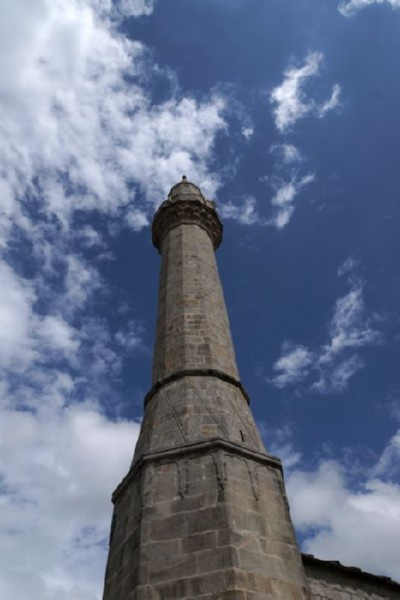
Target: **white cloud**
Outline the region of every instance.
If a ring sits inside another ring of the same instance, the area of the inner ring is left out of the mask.
[[[282,355],[275,363],[273,367],[277,374],[273,379],[274,385],[278,387],[285,387],[286,385],[295,383],[306,377],[313,362],[313,355],[308,349],[303,346],[296,346],[286,342],[283,347],[283,351]]]
[[[321,528],[330,516],[336,512],[338,507],[342,505],[346,495],[344,488],[343,475],[340,469],[336,463],[332,461],[324,461],[316,471],[309,472],[298,470],[290,474],[287,484],[287,488],[291,498],[291,512],[297,527],[301,530],[306,529],[316,524]]]
[[[35,299],[35,294],[31,285],[17,276],[11,267],[4,262],[0,260],[0,275],[2,290],[0,297],[0,366],[7,367],[14,363],[25,365],[27,360],[31,360],[33,351],[28,341],[30,333],[32,305]]]
[[[335,84],[333,88],[331,97],[321,105],[318,109],[318,118],[322,118],[330,111],[334,109],[339,106],[340,101],[341,87],[339,84]]]
[[[110,497],[111,489],[126,472],[138,433],[139,424],[106,417],[96,396],[108,393],[110,382],[114,380],[124,355],[137,349],[141,345],[140,328],[137,323],[127,321],[125,329],[112,336],[104,322],[85,319],[84,326],[77,329],[67,319],[70,311],[82,310],[93,290],[89,284],[91,278],[83,277],[77,258],[66,279],[65,295],[60,294],[50,305],[55,311],[40,315],[35,308],[44,283],[39,280],[28,281],[0,259],[2,290],[0,297],[0,454],[0,553],[2,557],[0,568],[0,597],[26,600],[53,600],[57,598],[95,600],[100,597],[107,547],[111,508]],[[118,355],[114,347],[118,343]]]
[[[281,357],[274,363],[273,368],[277,373],[269,382],[278,387],[283,387],[301,382],[307,378],[312,390],[323,393],[340,392],[345,390],[351,377],[364,366],[364,361],[356,352],[368,345],[379,344],[382,340],[381,334],[375,327],[367,315],[363,297],[362,283],[351,275],[350,280],[351,288],[347,294],[336,301],[329,327],[329,341],[315,350],[288,342],[283,344]],[[338,273],[339,276],[353,268],[347,260]]]
[[[62,294],[59,298],[63,308],[70,313],[84,307],[88,299],[100,285],[100,281],[98,273],[94,267],[90,265],[77,255],[70,254],[65,257],[64,264],[66,269],[64,279],[64,289]]]
[[[89,248],[98,247],[104,247],[104,243],[98,231],[95,230],[92,226],[88,225],[84,225],[77,233],[78,238],[83,242],[85,246]]]
[[[141,328],[139,324],[135,321],[131,320],[124,324],[124,328],[123,331],[118,331],[115,335],[115,339],[122,348],[126,350],[130,351],[135,348],[141,347],[142,343],[141,334]]]
[[[289,165],[301,162],[303,158],[300,149],[294,145],[289,143],[283,144],[275,144],[271,147],[271,151],[277,153],[281,158],[283,165]]]
[[[0,185],[4,207],[0,217],[1,244],[5,245],[13,223],[28,230],[30,223],[26,193],[39,205],[44,218],[55,220],[67,228],[75,209],[88,209],[117,217],[121,208],[134,201],[138,210],[151,210],[183,172],[194,173],[207,194],[214,194],[218,181],[207,169],[215,137],[225,126],[222,114],[225,102],[217,95],[200,103],[189,97],[174,97],[154,106],[139,83],[142,71],[148,68],[146,50],[140,43],[132,42],[117,32],[112,20],[113,12],[112,3],[83,0],[38,0],[34,2],[24,1],[7,5],[7,18],[0,20],[5,25],[0,31],[0,65],[3,75],[0,84],[0,107],[2,115],[0,126]],[[127,0],[119,5],[132,15],[149,14],[152,2]],[[145,195],[134,196],[139,186]]]
[[[254,131],[253,127],[243,127],[241,131],[243,136],[247,139],[249,139],[253,136],[254,132]]]
[[[267,428],[265,438],[271,452],[282,459],[285,470],[285,480],[293,522],[302,540],[302,550],[324,560],[338,560],[348,566],[356,566],[370,572],[400,580],[400,551],[398,540],[400,533],[400,492],[398,463],[400,431],[387,443],[380,457],[372,467],[364,464],[352,455],[351,459],[318,459],[316,467],[304,468],[305,459],[293,443],[293,433],[289,425],[280,428]],[[354,469],[354,458],[358,465],[356,476]],[[361,457],[366,455],[361,448]]]
[[[283,182],[277,187],[276,192],[271,201],[276,210],[271,222],[273,224],[280,230],[288,224],[294,211],[294,200],[301,190],[301,189],[315,180],[315,174],[309,174],[299,179],[294,177],[288,182]]]
[[[271,200],[274,211],[272,218],[268,219],[259,214],[257,210],[257,200],[253,197],[249,197],[245,198],[243,204],[236,205],[231,202],[217,205],[219,212],[224,219],[232,219],[243,225],[247,225],[272,226],[278,229],[282,229],[288,224],[295,209],[294,202],[297,195],[301,192],[302,188],[314,181],[315,175],[309,174],[298,179],[294,174],[289,182],[276,179],[274,183],[275,193]]]
[[[276,127],[282,133],[286,132],[300,119],[310,114],[315,114],[322,118],[328,112],[337,106],[340,93],[340,86],[336,84],[333,89],[330,99],[319,105],[314,99],[309,99],[304,91],[304,87],[308,79],[319,75],[323,56],[322,52],[312,52],[306,57],[305,62],[302,67],[291,67],[285,71],[282,84],[273,89],[270,95],[270,99],[272,104]]]
[[[400,0],[348,0],[340,3],[338,9],[340,13],[344,16],[348,17],[352,16],[364,8],[371,5],[376,4],[386,4],[390,5],[393,9],[400,8]]]
[[[150,15],[153,11],[154,7],[154,0],[119,0],[117,6],[120,11],[123,15],[128,17],[130,16],[135,17],[146,16]]]
[[[351,276],[356,270],[356,269],[359,265],[359,261],[357,261],[354,257],[350,256],[344,262],[339,268],[337,273],[338,277],[340,277],[346,275]]]
[[[326,560],[340,560],[343,564],[359,566],[367,571],[389,576],[399,579],[400,549],[398,542],[400,534],[400,486],[394,482],[386,482],[381,479],[365,477],[357,492],[351,489],[347,480],[345,467],[337,461],[326,461],[321,461],[316,471],[296,470],[288,473],[286,480],[292,516],[296,527],[304,537],[303,550]]]
[[[146,214],[142,211],[135,209],[128,211],[126,216],[126,220],[129,226],[135,231],[139,231],[145,227],[149,225],[149,220]]]
[[[252,197],[246,197],[242,205],[235,205],[230,202],[218,205],[218,210],[222,218],[235,220],[243,225],[251,225],[256,224],[263,225],[264,223],[263,218],[256,212],[256,200]]]
[[[56,406],[55,396],[61,391],[52,386],[51,393],[44,398],[37,412],[0,409],[1,465],[2,490],[0,524],[0,551],[2,558],[0,569],[0,597],[34,600],[52,600],[61,597],[86,600],[97,600],[101,594],[111,513],[110,486],[116,485],[128,469],[128,464],[138,432],[138,425],[124,421],[112,422],[105,417],[96,405],[84,405],[60,408]],[[2,405],[8,403],[2,398]]]
[[[270,96],[272,102],[275,107],[274,111],[276,128],[281,131],[285,131],[299,119],[303,117],[309,113],[312,107],[306,98],[302,88],[304,82],[310,77],[318,75],[321,61],[323,57],[322,53],[315,52],[309,54],[306,59],[305,63],[302,67],[289,69],[285,72],[283,84],[273,89]]]
[[[365,315],[362,286],[360,284],[352,288],[349,293],[336,301],[333,317],[330,326],[330,341],[328,345],[324,346],[320,360],[321,364],[331,361],[332,356],[336,355],[344,349],[362,347],[366,345],[379,342],[381,340],[381,336],[379,332],[373,328],[370,322]]]
[[[40,337],[43,344],[50,349],[57,351],[58,350],[68,355],[77,352],[80,345],[80,341],[78,338],[78,332],[67,323],[61,316],[49,315],[38,321],[39,329],[38,334]]]

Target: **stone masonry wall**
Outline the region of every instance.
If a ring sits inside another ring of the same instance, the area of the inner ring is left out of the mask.
[[[216,446],[190,450],[181,455],[148,458],[134,477],[117,492],[104,599],[107,600],[310,600],[285,496],[281,471],[278,460],[264,456],[239,455],[232,449]]]
[[[212,242],[207,232],[196,224],[183,224],[168,232],[162,245],[162,260],[160,276],[157,328],[153,367],[153,382],[185,369],[208,368],[219,370],[237,379],[239,378],[227,314]]]
[[[232,384],[213,377],[203,376],[186,376],[164,386],[152,397],[147,406],[135,452],[134,463],[143,454],[166,450],[207,441],[217,438],[234,443],[257,452],[266,452],[245,399],[239,389]]]
[[[315,566],[305,564],[307,578],[310,586],[313,600],[400,600],[400,586],[390,582],[386,582],[384,578],[374,577],[367,574],[359,573],[352,574],[351,569]]]

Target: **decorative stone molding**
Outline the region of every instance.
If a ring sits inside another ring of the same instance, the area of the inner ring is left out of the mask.
[[[188,377],[215,377],[234,386],[240,390],[247,404],[250,404],[250,398],[240,381],[221,371],[214,369],[206,368],[204,369],[183,369],[164,378],[157,380],[152,387],[150,391],[146,394],[144,402],[145,407],[159,390],[173,382]]]
[[[280,459],[275,456],[269,454],[257,452],[234,443],[219,438],[215,438],[204,442],[186,445],[172,449],[149,453],[141,456],[139,460],[133,463],[128,473],[117,487],[112,496],[112,502],[115,504],[128,487],[135,477],[144,465],[162,462],[162,461],[173,462],[180,460],[187,460],[194,456],[208,455],[209,456],[218,451],[224,452],[227,456],[238,457],[252,461],[256,464],[269,467],[276,471],[283,477],[283,467]],[[226,477],[224,474],[223,478],[226,484]]]
[[[163,202],[154,217],[152,228],[152,240],[154,245],[161,254],[162,243],[167,233],[172,229],[181,224],[196,224],[206,231],[209,235],[213,243],[214,249],[217,249],[221,243],[223,227],[215,210],[213,203],[200,197],[195,199],[169,200]]]

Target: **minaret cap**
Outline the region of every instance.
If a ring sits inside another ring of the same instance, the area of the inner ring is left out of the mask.
[[[168,201],[173,202],[179,200],[199,200],[206,201],[199,187],[192,183],[188,181],[186,176],[184,174],[181,181],[172,187],[168,195]]]
[[[220,245],[222,238],[222,225],[217,214],[215,202],[206,199],[198,186],[188,181],[184,174],[182,180],[171,188],[167,200],[162,203],[155,215],[153,220],[152,231],[153,243],[161,253],[161,248],[162,242],[167,232],[180,224],[197,224],[208,232],[212,240],[215,250]]]

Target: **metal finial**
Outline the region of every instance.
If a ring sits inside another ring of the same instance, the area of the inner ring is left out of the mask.
[[[182,177],[182,181],[187,181],[187,179],[186,175],[183,175]]]

